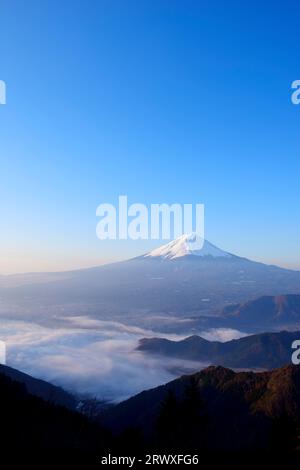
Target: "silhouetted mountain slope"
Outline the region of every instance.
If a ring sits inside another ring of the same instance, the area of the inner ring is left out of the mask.
[[[6,449],[12,449],[16,452],[20,449],[31,451],[33,456],[40,449],[83,450],[96,452],[100,452],[106,444],[107,440],[107,435],[99,426],[88,421],[84,416],[60,406],[54,405],[28,393],[24,384],[14,381],[2,373],[0,375],[0,416],[2,432],[1,443],[1,452]]]
[[[14,381],[24,384],[28,393],[41,398],[53,404],[63,406],[67,408],[75,410],[77,405],[77,401],[75,397],[71,394],[67,392],[60,387],[55,386],[45,381],[31,377],[30,375],[26,374],[15,369],[4,365],[0,365],[0,373],[10,378]]]
[[[226,342],[208,341],[198,336],[192,336],[180,341],[171,341],[166,339],[156,338],[145,338],[140,340],[138,350],[153,354],[161,354],[174,357],[205,362],[210,364],[214,364],[237,368],[259,368],[270,369],[279,367],[291,363],[291,358],[293,351],[291,345],[294,340],[300,339],[300,331],[296,332],[288,332],[285,331],[277,333],[266,333],[248,336],[239,339]]]
[[[199,423],[198,433],[199,437],[198,448],[204,445],[206,449],[226,450],[265,449],[270,448],[279,440],[284,446],[284,440],[282,436],[288,429],[292,436],[296,431],[300,416],[300,368],[296,366],[289,366],[269,372],[258,373],[248,372],[235,373],[231,370],[220,367],[211,367],[191,376],[184,376],[165,385],[141,393],[109,410],[102,415],[102,421],[117,433],[128,426],[140,428],[150,439],[157,439],[157,427],[158,419],[162,412],[162,406],[169,407],[168,412],[170,416],[177,416],[177,421],[172,419],[172,428],[177,427],[179,434],[175,435],[173,445],[179,437],[184,448],[184,434],[189,435],[189,426],[187,422],[182,432],[185,420],[182,410],[187,408],[182,406],[186,401],[186,390],[193,381],[200,395],[199,409],[194,408],[194,416],[199,412],[203,419]],[[173,400],[167,398],[173,396]]]
[[[90,464],[99,466],[102,456],[138,456],[145,460],[147,454],[180,454],[191,453],[199,456],[199,467],[208,457],[211,464],[215,459],[223,464],[243,463],[246,456],[253,458],[257,463],[261,461],[259,450],[272,451],[264,455],[269,463],[280,452],[284,452],[285,462],[287,456],[297,457],[294,443],[298,433],[296,425],[299,419],[299,396],[300,374],[299,368],[287,367],[268,373],[237,373],[221,367],[211,367],[193,376],[185,376],[158,388],[144,392],[112,408],[98,417],[99,424],[73,411],[49,403],[28,393],[25,385],[14,381],[0,372],[0,416],[3,432],[1,438],[1,456],[7,455],[11,465],[17,457],[19,463],[38,462],[40,466],[46,462],[55,465],[65,463],[83,463],[84,468],[93,468]],[[102,424],[108,425],[114,432],[114,436]]]

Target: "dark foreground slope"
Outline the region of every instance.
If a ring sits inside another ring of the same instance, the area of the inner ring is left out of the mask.
[[[296,367],[287,367],[268,373],[257,374],[251,373],[236,374],[229,369],[211,367],[193,376],[185,376],[166,385],[140,394],[99,416],[97,423],[73,411],[49,403],[28,393],[25,386],[0,373],[0,417],[3,430],[0,447],[2,457],[8,452],[10,464],[19,458],[23,465],[29,461],[38,462],[43,467],[46,461],[58,466],[66,461],[69,465],[74,462],[84,464],[84,468],[99,468],[101,457],[106,456],[136,456],[145,461],[147,454],[182,454],[191,453],[199,456],[199,466],[203,465],[204,459],[209,458],[211,464],[216,459],[222,459],[222,463],[239,464],[250,457],[257,463],[261,463],[261,456],[267,457],[269,463],[280,454],[289,459],[298,460],[297,443],[300,397],[299,399],[300,370]]]
[[[27,392],[34,396],[39,397],[48,402],[52,404],[63,406],[71,410],[75,410],[77,405],[78,401],[73,395],[67,392],[60,387],[55,386],[43,380],[37,379],[29,375],[10,367],[0,364],[0,373],[8,377],[14,381],[23,384],[25,387]]]
[[[33,457],[41,448],[49,452],[54,449],[72,452],[73,451],[88,451],[92,453],[101,452],[107,441],[108,435],[97,425],[89,421],[83,416],[73,411],[50,403],[28,393],[24,384],[12,380],[5,375],[0,374],[0,415],[2,432],[1,443],[1,451],[12,449],[16,456],[19,451],[31,453]]]
[[[296,366],[289,366],[273,371],[260,373],[246,372],[237,373],[222,367],[210,367],[196,374],[179,378],[165,385],[139,394],[103,414],[102,421],[114,431],[119,432],[129,427],[137,428],[157,445],[169,446],[173,448],[190,450],[190,447],[207,450],[222,450],[238,452],[250,450],[295,448],[297,439],[300,414],[300,368]]]
[[[239,368],[259,368],[268,369],[277,368],[290,363],[293,350],[291,346],[294,340],[300,340],[300,331],[296,332],[291,332],[284,331],[277,333],[263,333],[225,342],[209,341],[195,335],[180,341],[173,341],[161,338],[145,338],[140,340],[138,350],[153,354],[161,354],[173,357],[221,365],[228,367]]]

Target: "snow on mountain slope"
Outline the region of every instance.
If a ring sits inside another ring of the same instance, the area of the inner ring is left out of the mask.
[[[167,244],[160,247],[152,251],[145,255],[145,257],[159,257],[170,260],[187,256],[194,255],[192,256],[206,257],[208,256],[216,258],[222,257],[223,258],[229,258],[234,256],[218,248],[206,240],[205,240],[194,233],[190,234],[185,234],[172,241]]]

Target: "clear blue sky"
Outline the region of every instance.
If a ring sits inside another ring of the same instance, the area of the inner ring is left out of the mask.
[[[300,79],[299,2],[152,0],[42,1],[0,0],[0,79],[7,83],[7,104],[0,107],[0,145],[1,153],[0,192],[1,196],[0,273],[82,267],[139,254],[153,246],[153,242],[101,242],[95,237],[96,207],[102,202],[116,202],[119,194],[128,194],[129,202],[156,203],[206,203],[206,237],[224,249],[256,259],[300,268],[299,176],[300,172],[300,106],[291,105],[291,81]]]

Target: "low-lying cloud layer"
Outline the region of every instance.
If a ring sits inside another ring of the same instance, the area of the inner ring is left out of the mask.
[[[135,351],[139,339],[145,337],[160,336],[155,332],[134,326],[130,326],[114,321],[106,321],[90,318],[86,316],[60,318],[60,327],[54,328],[39,325],[31,322],[2,320],[0,327],[0,338],[6,342],[7,348],[7,365],[23,371],[38,378],[42,378],[79,394],[86,394],[107,400],[121,400],[141,391],[169,381],[181,373],[196,371],[207,365],[196,362],[160,357],[151,356]],[[203,336],[208,339],[225,340],[243,336],[241,332],[221,329],[203,332]],[[171,339],[182,339],[177,335],[162,335]]]

